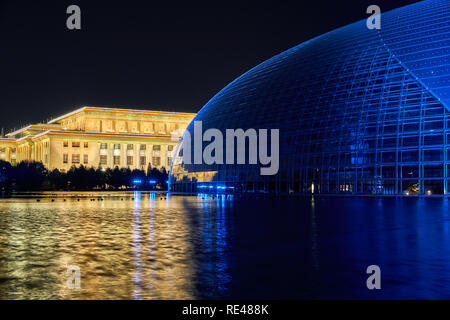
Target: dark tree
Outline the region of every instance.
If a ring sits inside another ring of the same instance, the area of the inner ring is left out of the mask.
[[[41,162],[29,161],[22,161],[13,169],[14,175],[15,185],[18,190],[37,190],[41,189],[45,178],[47,174],[47,170]]]
[[[65,173],[61,173],[58,169],[54,169],[47,174],[44,185],[46,189],[59,190],[66,189],[67,187],[67,177]]]
[[[116,166],[112,171],[111,175],[109,179],[109,183],[107,183],[116,189],[122,186],[123,185],[123,181],[122,174],[121,170]]]
[[[0,190],[9,190],[12,188],[13,178],[13,168],[9,162],[4,161],[0,160]]]
[[[0,161],[0,189],[5,191],[14,189],[21,190],[85,190],[115,188],[113,189],[126,188],[140,188],[144,189],[167,188],[167,183],[168,175],[164,167],[160,170],[155,168],[149,169],[147,173],[143,170],[124,168],[105,169],[99,168],[87,168],[82,165],[78,167],[73,165],[67,173],[55,169],[49,172],[41,162],[32,162],[24,161],[13,167],[9,162]],[[140,180],[140,184],[135,182]]]
[[[164,167],[159,170],[156,168],[154,168],[148,172],[147,176],[149,181],[151,180],[156,181],[156,185],[157,185],[161,188],[167,188],[167,184],[168,176],[166,169]]]

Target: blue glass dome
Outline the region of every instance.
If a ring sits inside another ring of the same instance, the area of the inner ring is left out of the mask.
[[[170,187],[173,191],[198,192],[204,188],[213,191],[287,193],[439,194],[447,193],[450,170],[450,8],[445,0],[428,0],[381,14],[381,29],[368,29],[364,20],[348,25],[303,43],[266,61],[239,77],[214,96],[200,111],[187,130],[192,133],[194,121],[202,121],[203,131],[215,127],[225,134],[225,129],[279,129],[279,171],[275,176],[260,176],[260,164],[184,164],[180,152],[185,141],[181,140],[171,168]]]

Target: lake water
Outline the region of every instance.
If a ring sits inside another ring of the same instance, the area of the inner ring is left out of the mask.
[[[206,299],[236,298],[269,299],[387,299],[450,298],[450,208],[447,198],[320,197],[316,198],[242,199],[227,197],[166,195],[145,192],[101,193],[65,193],[19,194],[13,198],[0,198],[0,299]],[[368,290],[366,286],[366,267],[377,264],[381,269],[381,290]],[[78,266],[81,272],[81,289],[68,289],[67,266]]]

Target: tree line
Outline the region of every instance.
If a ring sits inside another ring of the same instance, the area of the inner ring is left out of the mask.
[[[47,170],[41,162],[29,161],[23,161],[14,166],[8,162],[0,160],[0,191],[10,191],[14,190],[19,191],[56,190],[92,190],[96,189],[111,190],[124,188],[141,189],[153,189],[158,188],[166,190],[167,186],[168,174],[165,168],[159,170],[155,168],[148,168],[147,173],[143,170],[123,168],[106,169],[80,166],[72,166],[66,173],[57,169],[51,170]]]

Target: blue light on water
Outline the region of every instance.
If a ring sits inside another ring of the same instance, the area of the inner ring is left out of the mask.
[[[196,187],[201,190],[205,189],[209,189],[210,191],[214,191],[214,189],[218,191],[223,192],[227,190],[228,189],[232,190],[235,187],[230,187],[222,185],[216,185],[218,186],[212,185],[207,185],[201,184]]]

